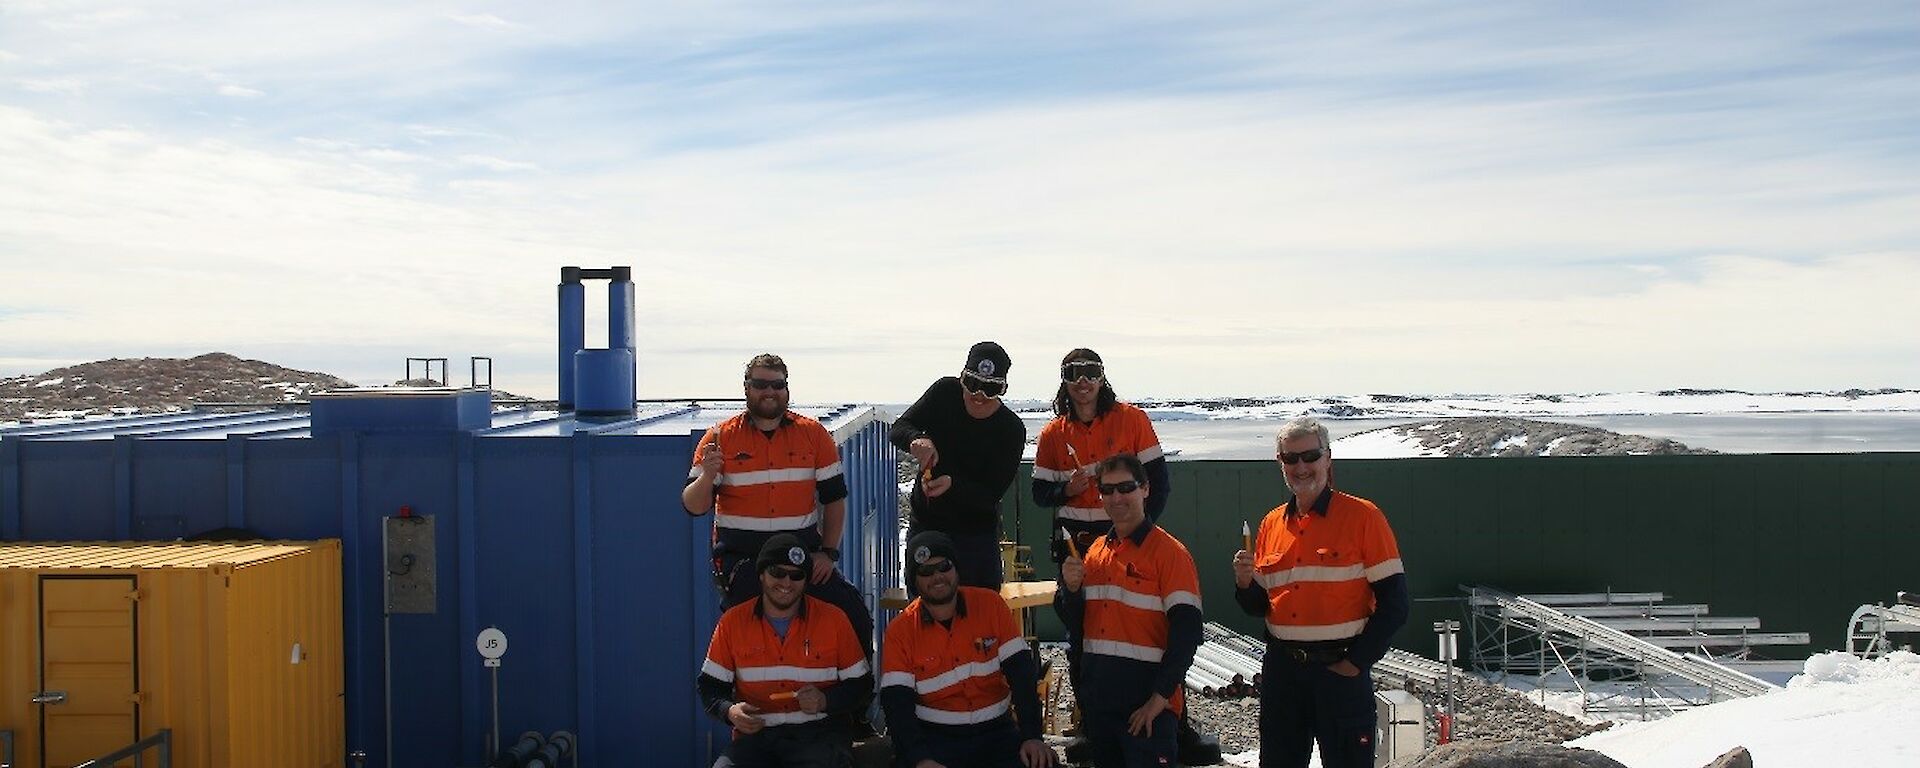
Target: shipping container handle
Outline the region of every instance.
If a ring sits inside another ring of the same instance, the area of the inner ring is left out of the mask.
[[[30,701],[34,704],[50,705],[64,703],[67,697],[67,693],[63,691],[44,691],[34,695]]]

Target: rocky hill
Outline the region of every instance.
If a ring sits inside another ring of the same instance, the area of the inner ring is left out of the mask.
[[[122,413],[145,413],[187,409],[194,402],[280,402],[304,399],[310,392],[355,386],[342,378],[323,373],[297,370],[216,351],[190,358],[162,358],[112,359],[81,364],[36,374],[0,380],[0,421]]]
[[[1420,455],[1467,457],[1508,457],[1531,456],[1709,454],[1715,451],[1690,447],[1677,441],[1632,434],[1624,434],[1594,427],[1509,417],[1459,417],[1393,426],[1347,436],[1336,442],[1336,449],[1345,441],[1366,441],[1384,438],[1396,439]]]

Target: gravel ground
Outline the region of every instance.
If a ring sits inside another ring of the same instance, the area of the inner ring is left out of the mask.
[[[1606,724],[1592,725],[1538,706],[1519,693],[1465,674],[1457,678],[1455,738],[1559,743],[1607,728]],[[1223,754],[1239,753],[1259,747],[1258,724],[1260,705],[1255,697],[1220,699],[1205,697],[1189,691],[1188,706],[1193,727],[1220,740]],[[1071,684],[1063,681],[1062,706],[1056,717],[1063,725],[1071,718]],[[1440,692],[1414,685],[1410,690],[1431,709],[1441,701]],[[1064,651],[1054,644],[1042,646],[1042,659],[1064,666]],[[1428,747],[1437,744],[1437,728],[1430,719],[1427,731]]]

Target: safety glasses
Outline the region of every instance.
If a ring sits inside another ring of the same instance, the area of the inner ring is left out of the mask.
[[[1326,451],[1322,447],[1296,453],[1278,452],[1277,457],[1283,464],[1290,465],[1305,462],[1310,464],[1318,461],[1326,455]]]
[[[777,579],[783,579],[789,581],[801,581],[806,579],[808,575],[806,571],[800,568],[792,568],[781,566],[769,566],[765,572]]]
[[[1104,375],[1104,366],[1101,362],[1083,361],[1076,361],[1061,365],[1061,380],[1066,383],[1072,383],[1082,379],[1093,381],[1101,379]]]
[[[1139,482],[1130,480],[1119,483],[1100,483],[1097,485],[1098,491],[1101,495],[1106,495],[1125,494],[1135,492],[1143,485]]]
[[[997,381],[983,378],[972,373],[963,371],[960,378],[961,384],[965,391],[972,394],[979,394],[989,398],[998,398],[1006,392],[1008,386],[1004,380]]]
[[[935,563],[922,564],[916,565],[915,570],[916,575],[922,577],[929,577],[941,573],[945,573],[953,570],[955,566],[951,560],[944,559]]]
[[[752,389],[762,391],[770,389],[783,391],[787,389],[789,382],[785,379],[771,379],[749,378],[745,381]]]

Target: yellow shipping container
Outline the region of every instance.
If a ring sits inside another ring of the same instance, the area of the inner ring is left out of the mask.
[[[314,542],[141,542],[0,544],[0,730],[13,732],[16,765],[26,768],[65,768],[104,755],[170,728],[174,768],[340,767],[344,761],[341,553],[338,539]]]

